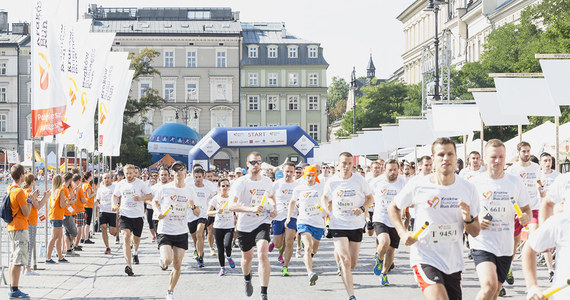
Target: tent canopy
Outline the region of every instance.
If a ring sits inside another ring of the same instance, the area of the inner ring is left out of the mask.
[[[173,164],[175,160],[168,154],[166,154],[159,160],[155,163],[150,166],[149,165],[149,169],[157,169],[161,166],[164,166],[169,167]]]

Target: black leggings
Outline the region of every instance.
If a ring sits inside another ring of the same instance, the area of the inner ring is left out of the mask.
[[[222,229],[214,228],[213,230],[218,253],[217,253],[220,266],[225,268],[225,257],[231,257],[232,247],[233,235],[234,229]]]
[[[147,221],[149,225],[149,229],[151,230],[155,229],[154,222],[152,220],[153,213],[153,209],[148,209],[147,207],[146,211]]]

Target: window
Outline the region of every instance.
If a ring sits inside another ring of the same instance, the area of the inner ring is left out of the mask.
[[[251,58],[257,58],[258,56],[258,47],[256,46],[252,46],[248,47],[248,57]]]
[[[258,86],[258,74],[256,73],[249,73],[249,86]]]
[[[167,113],[163,112],[163,124],[166,123],[174,123],[176,119],[176,112],[171,112]]]
[[[308,99],[308,110],[319,110],[319,100],[318,96],[309,96]]]
[[[232,82],[233,78],[229,77],[210,77],[210,98],[211,102],[232,102]]]
[[[272,111],[278,111],[279,109],[279,100],[278,96],[267,96],[267,110]]]
[[[139,99],[143,97],[147,94],[149,89],[150,89],[150,83],[140,83],[139,95]]]
[[[298,86],[298,74],[296,73],[289,73],[289,86]]]
[[[318,48],[314,46],[310,46],[309,48],[308,55],[309,58],[317,58],[318,56]]]
[[[0,103],[6,103],[7,101],[7,96],[6,87],[0,87]]]
[[[225,68],[226,66],[226,52],[224,51],[218,50],[216,53],[216,58],[217,58],[216,62],[216,66],[219,68]]]
[[[268,58],[276,58],[278,57],[278,53],[277,48],[276,46],[269,46],[268,49]]]
[[[6,75],[7,73],[7,63],[5,62],[0,62],[0,75]]]
[[[297,50],[298,50],[297,46],[292,46],[288,47],[288,57],[291,58],[295,58],[299,57],[297,55]]]
[[[164,99],[171,102],[175,102],[175,84],[173,83],[165,83],[164,86]]]
[[[0,114],[0,132],[7,132],[7,114]]]
[[[232,125],[232,114],[233,110],[231,108],[224,106],[217,106],[211,109],[211,128],[222,127],[231,127]]]
[[[289,96],[288,101],[288,110],[299,110],[299,100],[298,96]]]
[[[248,96],[248,110],[259,110],[259,97],[257,96]]]
[[[277,86],[277,73],[269,73],[268,76],[268,86]]]
[[[259,127],[259,124],[257,123],[248,123],[248,127]]]
[[[172,50],[168,51],[165,51],[164,54],[164,67],[174,67],[174,51]]]
[[[197,66],[197,52],[195,51],[188,51],[187,54],[187,67],[190,68],[196,68]]]
[[[188,11],[187,14],[188,19],[193,20],[205,20],[210,19],[211,15],[211,12],[209,11]]]
[[[309,128],[308,133],[313,139],[318,141],[319,139],[319,137],[318,124],[308,124]]]
[[[313,74],[309,74],[309,85],[312,86],[318,86],[318,74],[314,73]]]
[[[187,83],[186,86],[186,101],[198,101],[198,86],[197,82],[193,82],[191,83]]]
[[[267,123],[268,128],[269,127],[273,127],[280,126],[280,124],[278,123]]]

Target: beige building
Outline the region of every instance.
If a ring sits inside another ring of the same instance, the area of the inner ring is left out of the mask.
[[[446,4],[441,4],[438,17],[438,24],[440,35],[443,29],[449,30],[451,42],[450,46],[451,64],[459,66],[465,63],[479,60],[487,37],[492,30],[507,23],[515,23],[519,21],[522,10],[531,4],[538,2],[538,0],[448,0]],[[422,81],[421,62],[422,49],[429,44],[433,48],[435,24],[433,11],[426,11],[429,0],[416,0],[396,18],[404,24],[405,48],[403,55],[403,81],[408,84],[414,84]]]

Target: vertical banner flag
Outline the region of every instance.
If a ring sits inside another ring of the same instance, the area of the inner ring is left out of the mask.
[[[103,72],[98,100],[98,151],[103,153],[103,155],[111,155],[112,151],[112,141],[116,140],[116,136],[118,136],[118,143],[120,143],[122,128],[122,116],[126,102],[126,98],[123,103],[115,103],[120,101],[119,97],[120,91],[123,87],[130,89],[130,85],[132,80],[132,73],[127,83],[127,72],[131,62],[127,59],[128,53],[124,52],[111,52],[108,56]],[[120,111],[120,115],[116,114]]]
[[[32,158],[33,143],[32,140],[24,140],[24,161],[28,161],[31,162]]]
[[[109,150],[111,151],[110,156],[120,156],[120,148],[122,136],[123,124],[124,113],[132,81],[135,71],[133,70],[128,70],[122,80],[122,84],[118,86],[119,92],[116,99],[112,100],[112,114],[110,115],[111,125],[114,129],[113,134],[110,139],[108,139],[109,144],[112,148]]]
[[[67,99],[66,122],[71,128],[64,130],[61,141],[67,144],[74,144],[81,149],[86,149],[90,152],[94,151],[94,114],[97,107],[97,98],[100,90],[104,68],[115,34],[113,33],[87,33],[88,37],[78,51],[79,59],[79,64],[78,73],[73,76],[69,76],[68,87],[65,88],[69,90],[68,95],[73,95]]]
[[[59,65],[57,62],[57,41],[55,37],[50,35],[51,29],[57,25],[54,21],[56,10],[60,7],[61,0],[33,0],[33,19],[31,39],[32,63],[32,97],[31,101],[32,113],[32,136],[35,137],[58,134],[64,130],[66,125],[62,122],[65,112],[66,107],[63,92],[55,77],[55,73]]]

